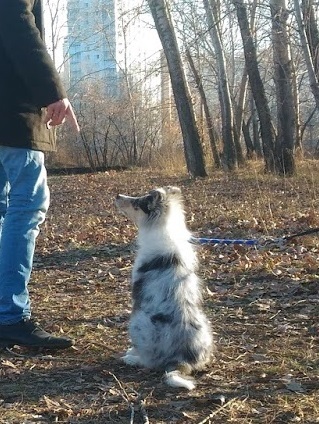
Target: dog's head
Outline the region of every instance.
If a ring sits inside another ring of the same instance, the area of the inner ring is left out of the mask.
[[[170,208],[174,204],[181,206],[182,202],[181,191],[178,187],[168,186],[167,187],[157,188],[145,195],[140,197],[133,197],[120,194],[116,198],[115,203],[118,209],[133,222],[138,226],[144,223],[151,223],[159,221],[159,218],[167,216]]]

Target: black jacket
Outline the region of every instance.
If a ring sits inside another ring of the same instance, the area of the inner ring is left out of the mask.
[[[54,138],[43,122],[46,106],[67,96],[52,60],[46,49],[43,39],[43,31],[42,0],[0,0],[0,145],[28,148],[45,151],[55,150]]]

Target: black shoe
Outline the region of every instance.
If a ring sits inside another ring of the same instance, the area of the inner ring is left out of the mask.
[[[0,347],[11,347],[15,345],[29,347],[39,347],[47,349],[62,349],[71,347],[73,343],[72,339],[61,337],[56,337],[51,335],[42,329],[35,323],[30,320],[26,319],[20,321],[17,323],[9,325],[0,325]]]

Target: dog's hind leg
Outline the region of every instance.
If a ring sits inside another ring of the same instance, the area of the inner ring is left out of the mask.
[[[189,390],[193,390],[195,387],[195,381],[190,377],[182,375],[180,371],[178,370],[173,370],[175,371],[170,371],[165,373],[164,378],[165,383],[172,387],[180,387],[185,388]]]

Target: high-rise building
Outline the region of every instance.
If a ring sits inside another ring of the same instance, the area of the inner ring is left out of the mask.
[[[68,64],[69,83],[71,91],[78,91],[83,84],[99,81],[103,87],[105,94],[116,95],[118,86],[117,50],[116,23],[115,15],[116,7],[116,0],[68,0],[67,5],[67,19],[68,33],[65,44],[64,49],[69,59]]]
[[[156,31],[152,26],[152,19],[150,14],[143,5],[143,0],[67,0],[67,22],[68,32],[64,48],[65,55],[69,58],[65,67],[66,73],[68,74],[70,90],[75,92],[79,91],[82,85],[92,82],[99,82],[105,94],[116,96],[120,91],[120,84],[129,73],[131,78],[148,80],[145,76],[148,67],[157,55],[159,60],[160,45]]]

